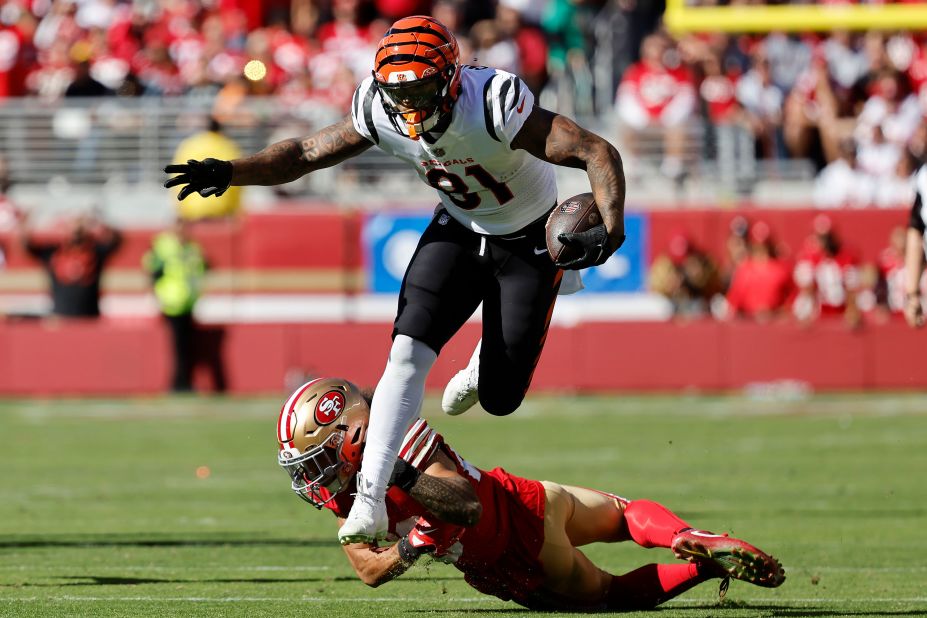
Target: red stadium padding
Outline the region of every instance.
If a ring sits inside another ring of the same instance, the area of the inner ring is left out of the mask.
[[[900,322],[851,330],[838,320],[803,327],[792,324],[719,323],[708,321],[684,323],[590,323],[551,329],[547,347],[535,374],[533,391],[659,391],[685,389],[708,391],[741,389],[752,384],[794,380],[820,390],[851,389],[926,389],[927,381],[927,330],[914,332]],[[168,385],[169,363],[168,334],[158,320],[128,321],[29,321],[0,323],[0,395],[113,395],[158,393]],[[221,360],[230,393],[286,393],[288,386],[307,375],[330,374],[347,376],[362,385],[375,386],[383,369],[390,343],[390,324],[313,323],[309,324],[239,324],[208,328],[203,336],[207,353]],[[427,385],[432,389],[441,389],[455,371],[465,366],[479,334],[479,324],[468,324],[443,351]],[[200,365],[196,374],[197,386],[209,391],[216,382],[207,365]]]
[[[313,203],[305,206],[276,206],[271,212],[249,213],[238,219],[200,221],[194,224],[192,233],[214,268],[357,268],[361,262],[360,233],[361,217],[359,213],[325,204]],[[160,230],[146,229],[123,230],[123,245],[112,257],[108,267],[119,269],[139,269],[143,254],[149,249],[153,236]],[[0,234],[0,241],[8,252],[7,267],[11,269],[36,268],[36,263],[21,248],[14,234]],[[38,237],[47,238],[61,237],[61,231],[48,231]]]

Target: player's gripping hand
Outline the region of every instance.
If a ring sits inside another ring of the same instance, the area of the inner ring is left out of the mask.
[[[228,161],[207,158],[201,161],[191,159],[185,164],[174,164],[168,165],[163,169],[166,174],[179,174],[167,180],[163,186],[169,188],[180,185],[184,185],[177,196],[178,200],[182,200],[192,193],[197,191],[203,198],[211,195],[220,196],[230,187],[232,176],[232,164]]]
[[[438,560],[455,562],[460,556],[462,548],[458,542],[460,536],[464,529],[444,522],[432,523],[424,517],[420,517],[411,531],[397,542],[397,548],[401,559],[408,564],[413,564],[422,554],[429,554]]]
[[[585,231],[576,233],[566,232],[558,235],[558,240],[565,245],[581,249],[584,253],[576,258],[566,261],[559,261],[554,264],[562,269],[577,270],[599,265],[605,262],[624,241],[624,235],[614,247],[610,247],[608,232],[604,222]]]

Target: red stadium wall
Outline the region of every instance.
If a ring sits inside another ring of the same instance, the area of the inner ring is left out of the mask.
[[[816,389],[927,389],[927,331],[912,331],[899,321],[850,331],[840,321],[822,322],[810,327],[785,324],[721,323],[702,321],[690,323],[587,323],[572,327],[553,327],[532,386],[537,391],[646,391],[679,389],[716,390],[739,389],[754,383],[796,379]],[[43,321],[0,323],[0,393],[7,395],[142,394],[162,392],[168,383],[170,363],[167,333],[158,321],[117,321],[81,322]],[[222,359],[230,393],[283,393],[288,375],[347,375],[359,383],[374,385],[382,371],[389,345],[389,324],[237,324],[206,329],[207,346]],[[442,353],[428,383],[431,389],[441,388],[456,370],[464,366],[479,334],[479,325],[469,323]],[[208,390],[214,385],[206,366],[197,367],[197,385]]]
[[[839,321],[818,323],[808,327],[791,324],[718,323],[708,320],[686,324],[668,323],[592,322],[553,328],[534,380],[536,390],[594,390],[737,389],[754,382],[801,380],[818,389],[927,388],[927,332],[913,332],[899,322],[880,325],[870,322],[852,332]],[[170,360],[167,334],[158,320],[138,318],[80,322],[29,320],[0,321],[0,394],[103,394],[158,393],[167,387]],[[307,208],[291,206],[233,221],[199,225],[195,232],[216,271],[248,274],[207,290],[272,292],[352,292],[362,289],[361,214],[328,207]],[[233,393],[282,392],[288,374],[344,374],[366,384],[375,384],[385,362],[391,327],[386,323],[302,323],[298,324],[232,324],[208,327],[204,335],[207,350],[224,365],[228,388]],[[738,215],[767,222],[780,242],[796,252],[810,232],[816,211],[741,208],[736,211],[679,210],[650,212],[650,258],[666,249],[670,235],[683,230],[698,245],[721,258],[731,219]],[[896,210],[845,210],[828,212],[835,230],[867,262],[875,259],[893,227],[906,224],[906,211]],[[138,266],[154,231],[127,231],[125,244],[113,260],[111,271],[133,275],[128,278],[113,277],[107,291],[147,293],[148,283]],[[45,280],[38,268],[7,238],[10,278],[0,271],[0,290],[44,290]],[[437,389],[468,360],[479,326],[470,324],[443,352],[428,384]],[[198,368],[197,384],[210,388],[213,381],[205,367]]]
[[[193,234],[208,260],[213,277],[207,281],[207,291],[278,292],[282,291],[325,292],[356,291],[360,280],[359,274],[362,263],[361,236],[362,217],[358,212],[315,202],[310,206],[279,206],[271,212],[248,214],[237,220],[206,221],[195,224]],[[146,229],[123,230],[123,243],[107,264],[103,282],[104,291],[125,293],[148,292],[149,281],[141,272],[141,260],[158,230]],[[27,254],[13,233],[0,234],[0,245],[6,253],[6,270],[0,270],[0,292],[33,292],[45,289],[46,283],[39,264]],[[60,237],[61,232],[49,231],[36,236],[39,240]],[[18,275],[11,283],[4,282],[4,273]]]

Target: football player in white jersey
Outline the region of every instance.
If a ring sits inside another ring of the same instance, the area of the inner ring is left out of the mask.
[[[905,253],[905,291],[904,314],[909,325],[916,328],[922,327],[925,322],[920,284],[922,274],[924,266],[925,248],[925,229],[927,229],[927,165],[921,167],[915,176],[916,196],[910,214]]]
[[[543,346],[564,269],[576,270],[603,263],[623,242],[625,183],[619,152],[605,140],[564,117],[536,106],[533,95],[518,77],[496,69],[461,65],[456,40],[449,30],[431,17],[417,16],[397,20],[379,43],[372,74],[356,89],[350,116],[309,136],[281,141],[254,155],[230,161],[208,159],[167,166],[165,172],[179,174],[165,182],[166,187],[182,185],[178,200],[196,191],[202,196],[219,195],[232,185],[274,185],[289,182],[315,170],[335,165],[376,145],[413,166],[424,181],[437,189],[442,201],[420,241],[403,279],[388,361],[374,398],[363,466],[358,477],[358,497],[338,535],[342,543],[372,542],[386,533],[385,490],[406,427],[418,415],[424,394],[425,380],[441,349],[482,302],[483,340],[454,411],[459,413],[478,399],[486,411],[498,415],[510,414],[521,404]],[[544,223],[557,198],[553,164],[585,169],[604,223],[582,233],[561,235],[561,242],[577,247],[580,257],[565,263],[552,263],[546,250]]]

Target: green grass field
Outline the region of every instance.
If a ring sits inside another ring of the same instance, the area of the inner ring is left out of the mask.
[[[280,400],[168,398],[135,400],[0,401],[0,616],[345,616],[531,614],[513,604],[482,596],[465,585],[453,566],[420,564],[394,583],[370,590],[356,580],[337,543],[334,517],[310,508],[291,494],[286,476],[276,465],[274,431]],[[471,462],[482,467],[504,466],[512,472],[662,501],[697,526],[740,535],[778,556],[789,574],[784,586],[772,591],[733,581],[726,600],[718,605],[716,584],[705,584],[651,613],[662,616],[927,616],[927,396],[839,395],[787,402],[759,401],[736,397],[533,397],[512,417],[494,418],[476,410],[456,419],[429,414],[432,424]],[[588,555],[616,574],[653,561],[673,561],[670,552],[627,544],[589,546]],[[195,474],[200,465],[212,470],[207,479]]]

